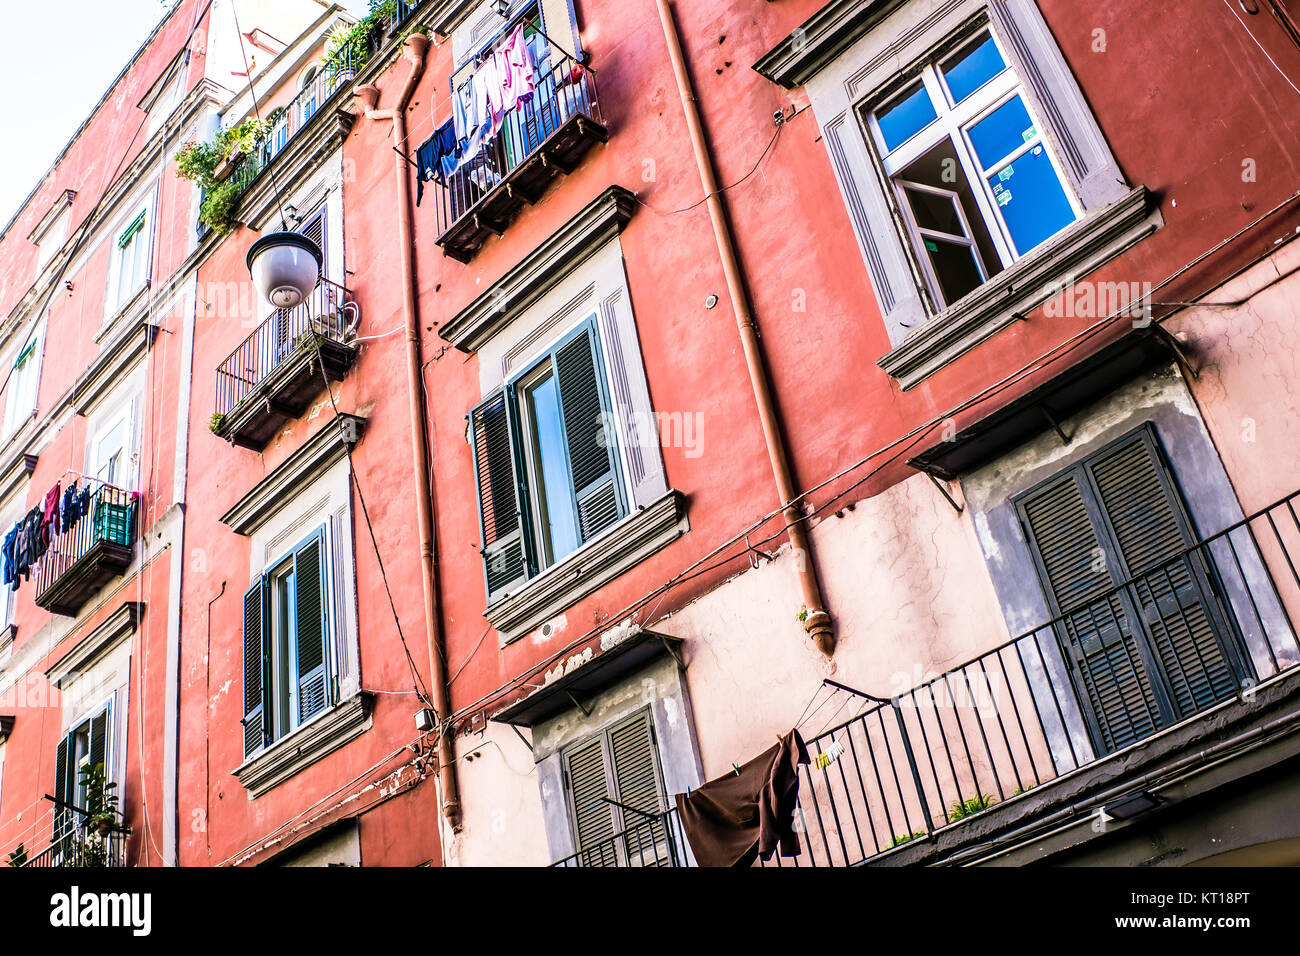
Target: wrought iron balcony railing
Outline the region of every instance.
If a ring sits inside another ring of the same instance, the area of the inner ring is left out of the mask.
[[[103,836],[86,828],[71,829],[54,839],[48,847],[14,865],[29,868],[119,868],[128,866],[126,848],[128,833],[116,829]]]
[[[331,380],[341,380],[355,357],[354,335],[357,313],[348,289],[323,278],[304,303],[292,309],[277,310],[238,345],[216,370],[215,412],[211,430],[234,443],[259,450],[285,422],[300,415],[324,385],[322,374]]]
[[[794,859],[775,858],[767,865],[838,866],[858,864],[976,814],[1202,714],[1300,663],[1296,616],[1300,609],[1300,526],[1297,492],[1109,591],[961,665],[887,699],[844,688],[840,706],[856,701],[860,711],[808,741],[815,765],[803,768],[798,825],[803,831],[804,854]],[[1156,673],[1143,669],[1131,638],[1140,627],[1168,666]]]
[[[468,263],[490,235],[500,235],[522,206],[539,200],[557,174],[571,172],[594,143],[607,141],[607,129],[597,99],[594,72],[553,47],[538,69],[536,91],[503,114],[497,130],[451,173],[434,172],[433,196],[439,245],[447,256]]]
[[[54,536],[38,564],[35,576],[36,604],[54,613],[75,616],[88,599],[110,580],[126,571],[131,561],[136,533],[138,494],[106,483],[97,483],[89,498],[89,507],[68,530]]]
[[[624,831],[603,841],[586,846],[579,851],[550,865],[557,868],[590,867],[682,867],[691,865],[686,843],[676,808],[667,811],[641,814],[628,810],[625,814],[636,821]]]

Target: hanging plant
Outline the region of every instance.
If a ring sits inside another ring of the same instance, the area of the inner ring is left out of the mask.
[[[332,29],[326,38],[324,69],[331,84],[350,80],[363,70],[386,24],[395,23],[398,11],[396,0],[372,0],[367,15],[350,27],[339,25]]]
[[[268,135],[271,124],[256,118],[249,118],[236,126],[224,129],[211,141],[206,143],[190,142],[176,154],[177,173],[180,177],[197,183],[204,191],[199,220],[222,236],[234,228],[233,212],[243,188],[232,175],[238,167]]]

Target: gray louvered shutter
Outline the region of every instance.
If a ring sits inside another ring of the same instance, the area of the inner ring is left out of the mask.
[[[325,538],[323,528],[294,551],[295,651],[295,675],[299,724],[327,708],[330,698],[328,677],[326,589]]]
[[[56,795],[65,804],[74,804],[75,790],[69,772],[69,737],[64,737],[58,744],[56,755]],[[57,839],[70,830],[71,813],[64,807],[56,805],[54,818],[53,837]]]
[[[612,729],[609,733],[609,747],[618,802],[633,810],[619,809],[624,835],[621,848],[625,854],[625,866],[666,866],[672,863],[663,818],[651,819],[632,811],[639,810],[651,814],[662,814],[666,808],[649,715],[644,713]]]
[[[1112,590],[1115,584],[1102,550],[1100,538],[1087,509],[1077,473],[1073,472],[1023,502],[1022,507],[1031,540],[1035,546],[1054,615],[1065,614],[1058,627],[1083,698],[1091,710],[1097,743],[1105,753],[1123,747],[1155,731],[1162,721],[1159,703],[1143,658],[1141,644],[1121,596]]]
[[[110,710],[107,708],[90,719],[89,723],[89,737],[88,766],[93,767],[99,765],[104,767],[106,777],[108,776],[107,753],[108,729]]]
[[[261,748],[270,740],[269,711],[266,705],[266,695],[269,691],[270,647],[266,617],[266,592],[264,579],[260,577],[244,595],[243,645],[244,707],[243,725],[244,729],[244,752],[247,757]]]
[[[1091,465],[1091,472],[1126,569],[1125,577],[1136,579],[1132,590],[1169,688],[1176,715],[1183,718],[1235,694],[1236,680],[1209,612],[1208,582],[1201,576],[1197,556],[1181,554],[1192,542],[1152,442],[1145,436],[1141,436]]]
[[[526,580],[527,572],[511,431],[504,393],[498,393],[471,412],[474,460],[477,482],[482,546],[488,605],[494,603]]]
[[[581,542],[592,539],[623,516],[622,496],[616,479],[613,428],[607,428],[612,422],[604,392],[602,377],[598,372],[598,359],[593,329],[589,325],[555,352],[555,361]]]
[[[574,823],[576,848],[580,853],[579,861],[582,866],[618,866],[618,858],[613,839],[617,831],[614,806],[601,798],[610,796],[610,784],[603,737],[599,737],[568,753],[565,771]]]

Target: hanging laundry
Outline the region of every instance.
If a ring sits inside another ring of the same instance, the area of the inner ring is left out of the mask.
[[[43,500],[42,517],[42,534],[47,546],[52,538],[60,533],[59,528],[60,518],[61,488],[58,482],[48,491]]]
[[[524,27],[521,23],[495,54],[498,79],[501,85],[501,104],[503,111],[508,112],[516,108],[519,103],[530,99],[536,87],[536,77],[532,54],[525,33]]]
[[[417,151],[417,163],[418,167],[416,204],[418,207],[422,199],[425,183],[454,170],[459,152],[459,146],[454,119],[441,126]]]
[[[6,533],[1,547],[3,558],[3,584],[17,590],[17,580],[15,554],[15,547],[19,531],[19,525],[15,525]]]
[[[766,862],[778,848],[782,856],[797,856],[800,852],[799,840],[794,828],[794,815],[799,789],[798,765],[810,763],[808,752],[797,730],[791,730],[780,742],[749,762],[686,794],[677,794],[675,799],[683,829],[699,866],[749,867],[759,856]]]
[[[91,488],[89,483],[82,486],[76,502],[76,512],[78,520],[87,516],[89,513],[91,494]]]
[[[78,492],[77,482],[75,480],[65,488],[63,492],[60,515],[60,533],[66,533],[75,523],[78,516],[77,510]]]

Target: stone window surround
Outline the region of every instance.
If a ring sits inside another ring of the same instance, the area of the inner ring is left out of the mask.
[[[811,19],[756,64],[756,69],[785,86],[805,82],[893,347],[878,364],[908,390],[1046,300],[1065,276],[1087,274],[1154,231],[1162,223],[1144,187],[1128,187],[1034,0],[839,0]],[[858,109],[894,82],[899,70],[924,60],[964,30],[986,20],[1007,49],[1024,88],[1046,128],[1045,134],[1066,173],[1067,185],[1086,210],[1084,218],[946,310],[932,315],[919,269],[902,231]]]
[[[595,312],[602,355],[620,437],[618,467],[631,503],[631,512],[614,525],[485,610],[485,617],[500,635],[503,646],[518,639],[684,534],[689,529],[684,496],[668,488],[657,428],[632,426],[654,420],[618,236],[633,211],[635,199],[628,191],[614,185],[600,195],[442,327],[440,334],[460,350],[478,353],[481,391],[485,398],[526,367],[552,343]]]
[[[351,470],[346,448],[360,439],[366,420],[347,414],[321,428],[231,507],[220,519],[234,531],[251,539],[250,580],[259,575],[314,526],[328,522],[327,536],[330,600],[330,646],[338,699],[332,706],[248,758],[233,772],[253,800],[365,732],[371,725],[370,696],[361,690],[354,559],[352,544]]]
[[[1212,440],[1176,366],[1170,365],[1152,371],[1115,390],[1101,401],[1060,422],[1072,441],[1064,446],[1055,432],[1048,432],[959,477],[966,513],[973,524],[1010,636],[1020,635],[1052,618],[1033,561],[1033,554],[1011,500],[1014,496],[1063,471],[1109,443],[1144,426],[1153,427],[1167,458],[1175,485],[1187,507],[1193,533],[1198,539],[1240,521],[1244,515]],[[1258,666],[1268,657],[1263,645],[1269,637],[1256,628],[1246,610],[1252,602],[1236,573],[1228,573],[1226,562],[1222,570],[1226,597],[1238,620],[1249,627],[1243,635],[1246,655]],[[1071,704],[1065,718],[1075,750],[1085,765],[1095,755],[1081,716]],[[1073,758],[1060,726],[1049,715],[1048,741],[1062,766],[1069,766]],[[1266,628],[1280,632],[1287,629],[1280,607],[1271,607],[1261,594],[1252,595]],[[1057,687],[1071,687],[1063,659],[1047,643],[1049,677]],[[1044,677],[1035,667],[1030,689],[1048,714],[1053,707],[1051,691],[1039,683]],[[1243,552],[1243,573],[1252,581],[1265,572],[1252,566],[1248,552]]]
[[[649,708],[668,806],[672,807],[674,794],[698,787],[704,782],[685,674],[671,655],[666,656],[618,680],[589,703],[590,715],[575,707],[533,727],[531,737],[548,845],[552,860],[560,860],[576,852],[575,838],[563,776],[563,751],[641,709]]]

